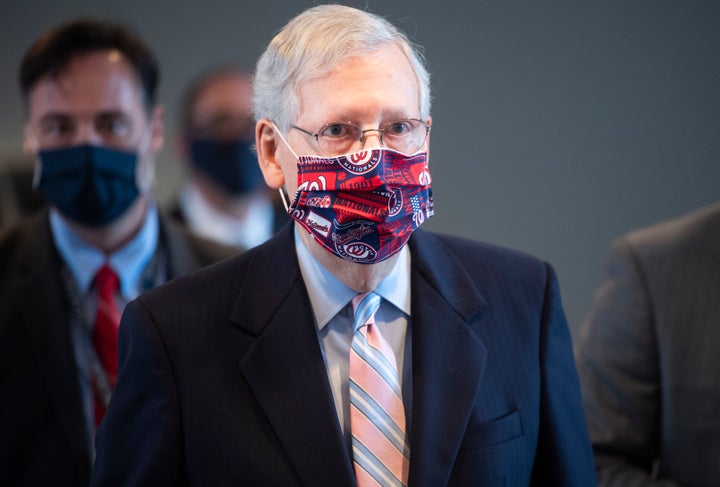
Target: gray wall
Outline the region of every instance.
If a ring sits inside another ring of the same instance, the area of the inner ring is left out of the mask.
[[[559,274],[568,318],[574,331],[584,318],[599,280],[610,240],[631,229],[675,216],[718,199],[720,132],[720,1],[620,0],[570,1],[473,1],[367,0],[343,2],[382,14],[401,26],[425,51],[432,75],[434,103],[431,164],[437,216],[427,224],[427,228],[502,244],[537,255],[553,263]],[[158,195],[163,202],[172,196],[182,172],[175,160],[173,141],[179,93],[192,76],[209,65],[232,60],[252,66],[263,47],[288,19],[315,1],[148,0],[100,1],[84,0],[11,0],[0,16],[0,157],[9,158],[20,152],[23,114],[16,84],[17,61],[30,42],[49,27],[83,13],[126,21],[153,45],[163,65],[161,97],[167,108],[168,139],[158,172]]]

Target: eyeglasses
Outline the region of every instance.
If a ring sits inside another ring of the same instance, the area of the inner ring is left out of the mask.
[[[331,157],[346,154],[362,148],[367,138],[366,134],[370,132],[377,132],[381,145],[397,151],[409,154],[414,153],[422,147],[430,131],[430,126],[418,119],[401,119],[389,123],[377,129],[364,129],[352,123],[335,122],[327,124],[314,133],[294,125],[290,127],[302,132],[307,135],[315,138],[323,155]]]

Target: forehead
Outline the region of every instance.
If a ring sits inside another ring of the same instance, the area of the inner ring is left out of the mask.
[[[249,76],[238,74],[230,74],[212,79],[205,83],[198,95],[193,106],[193,114],[197,117],[203,117],[210,116],[218,112],[230,113],[242,116],[249,114],[252,110],[252,84]]]
[[[29,118],[39,118],[48,113],[64,113],[70,115],[90,115],[103,111],[135,111],[143,109],[143,96],[141,86],[132,66],[119,51],[110,50],[93,52],[72,57],[64,68],[55,74],[43,76],[29,92]]]
[[[338,121],[371,122],[390,117],[419,117],[420,92],[418,80],[410,62],[398,46],[389,46],[369,55],[352,57],[322,76],[306,80],[299,85],[300,105],[300,115],[297,119],[323,123]]]

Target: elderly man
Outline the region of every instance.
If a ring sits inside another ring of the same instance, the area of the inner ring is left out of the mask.
[[[428,74],[404,35],[381,17],[347,7],[327,5],[305,11],[282,28],[258,62],[255,84],[256,144],[265,182],[290,196],[289,212],[294,221],[269,241],[229,261],[145,295],[127,307],[121,328],[121,372],[116,393],[98,436],[98,460],[93,475],[94,485],[304,485],[312,486],[395,485],[594,485],[594,474],[568,332],[553,271],[547,264],[514,252],[461,239],[414,231],[433,211],[427,156],[430,130]]]
[[[142,291],[230,254],[228,250],[185,234],[181,229],[166,224],[159,216],[150,190],[156,154],[163,144],[162,110],[154,100],[159,72],[154,56],[142,41],[119,25],[86,20],[62,25],[39,39],[24,56],[19,75],[26,104],[25,149],[36,158],[35,182],[50,208],[13,230],[0,244],[0,467],[0,485],[37,485],[80,486],[89,484],[95,429],[103,416],[117,376],[117,335],[121,308]]]
[[[211,70],[200,76],[188,89],[181,106],[181,125],[179,147],[182,156],[188,163],[188,179],[183,186],[170,214],[196,234],[228,245],[249,248],[264,242],[288,221],[280,198],[265,185],[254,149],[254,121],[252,113],[252,76],[238,68],[227,67]]]

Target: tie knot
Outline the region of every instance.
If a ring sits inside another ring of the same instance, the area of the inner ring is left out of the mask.
[[[381,302],[381,297],[377,294],[373,292],[358,294],[352,301],[354,312],[354,331],[356,331],[371,320],[374,316]]]
[[[95,279],[97,287],[101,292],[114,292],[118,287],[119,283],[119,279],[117,275],[113,269],[107,264],[105,264],[97,271]]]

